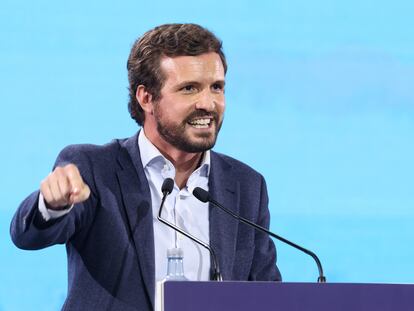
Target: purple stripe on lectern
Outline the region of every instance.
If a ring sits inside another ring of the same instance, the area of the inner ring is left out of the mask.
[[[336,311],[414,311],[414,285],[408,284],[367,284],[333,283],[320,284],[316,283],[286,283],[264,282],[167,282],[164,286],[164,298],[165,311],[207,311],[235,310],[240,311],[263,310],[300,311],[305,310]]]

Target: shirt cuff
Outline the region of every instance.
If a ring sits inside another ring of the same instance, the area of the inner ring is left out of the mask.
[[[70,212],[74,205],[72,204],[69,208],[62,210],[56,210],[48,209],[46,206],[42,193],[40,191],[39,195],[38,208],[44,220],[47,221],[61,217],[65,215]]]

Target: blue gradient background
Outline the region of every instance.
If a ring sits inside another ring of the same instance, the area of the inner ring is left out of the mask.
[[[414,78],[413,1],[392,1],[211,1],[200,3],[193,1],[41,1],[3,0],[0,5],[0,83],[1,119],[0,240],[0,310],[58,310],[66,295],[66,259],[64,246],[57,246],[37,252],[19,250],[12,245],[8,234],[10,220],[20,201],[36,188],[51,168],[60,149],[71,143],[104,143],[115,137],[128,137],[138,129],[127,113],[127,85],[126,60],[133,41],[146,30],[165,22],[195,22],[208,27],[222,39],[228,60],[226,119],[215,149],[241,159],[263,173],[268,183],[272,219],[271,229],[315,251],[321,258],[328,280],[334,282],[377,282],[414,283],[414,197],[413,190]],[[311,259],[277,243],[280,268],[286,281],[316,281],[316,269]]]

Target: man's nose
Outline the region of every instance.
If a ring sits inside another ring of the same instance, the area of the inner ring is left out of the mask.
[[[196,103],[196,109],[198,109],[208,111],[214,111],[216,106],[216,99],[214,95],[210,90],[206,90],[201,93],[199,98]]]

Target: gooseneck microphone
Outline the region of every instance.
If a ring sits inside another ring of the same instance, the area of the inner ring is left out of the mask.
[[[169,227],[185,236],[208,250],[213,260],[213,280],[218,281],[222,281],[222,276],[220,272],[219,265],[215,252],[211,246],[188,233],[184,231],[180,228],[172,223],[169,222],[161,217],[163,207],[166,199],[168,195],[172,192],[174,185],[174,181],[170,178],[166,178],[163,183],[161,189],[163,196],[161,202],[157,219]]]
[[[193,195],[199,200],[204,203],[209,202],[211,203],[233,217],[242,222],[251,226],[260,231],[264,232],[280,241],[289,245],[305,253],[313,258],[317,265],[319,272],[318,283],[325,283],[326,279],[323,273],[322,265],[319,259],[315,253],[296,244],[280,236],[279,236],[263,227],[260,226],[238,215],[226,208],[215,200],[211,198],[210,193],[200,187],[196,187],[193,191]]]

